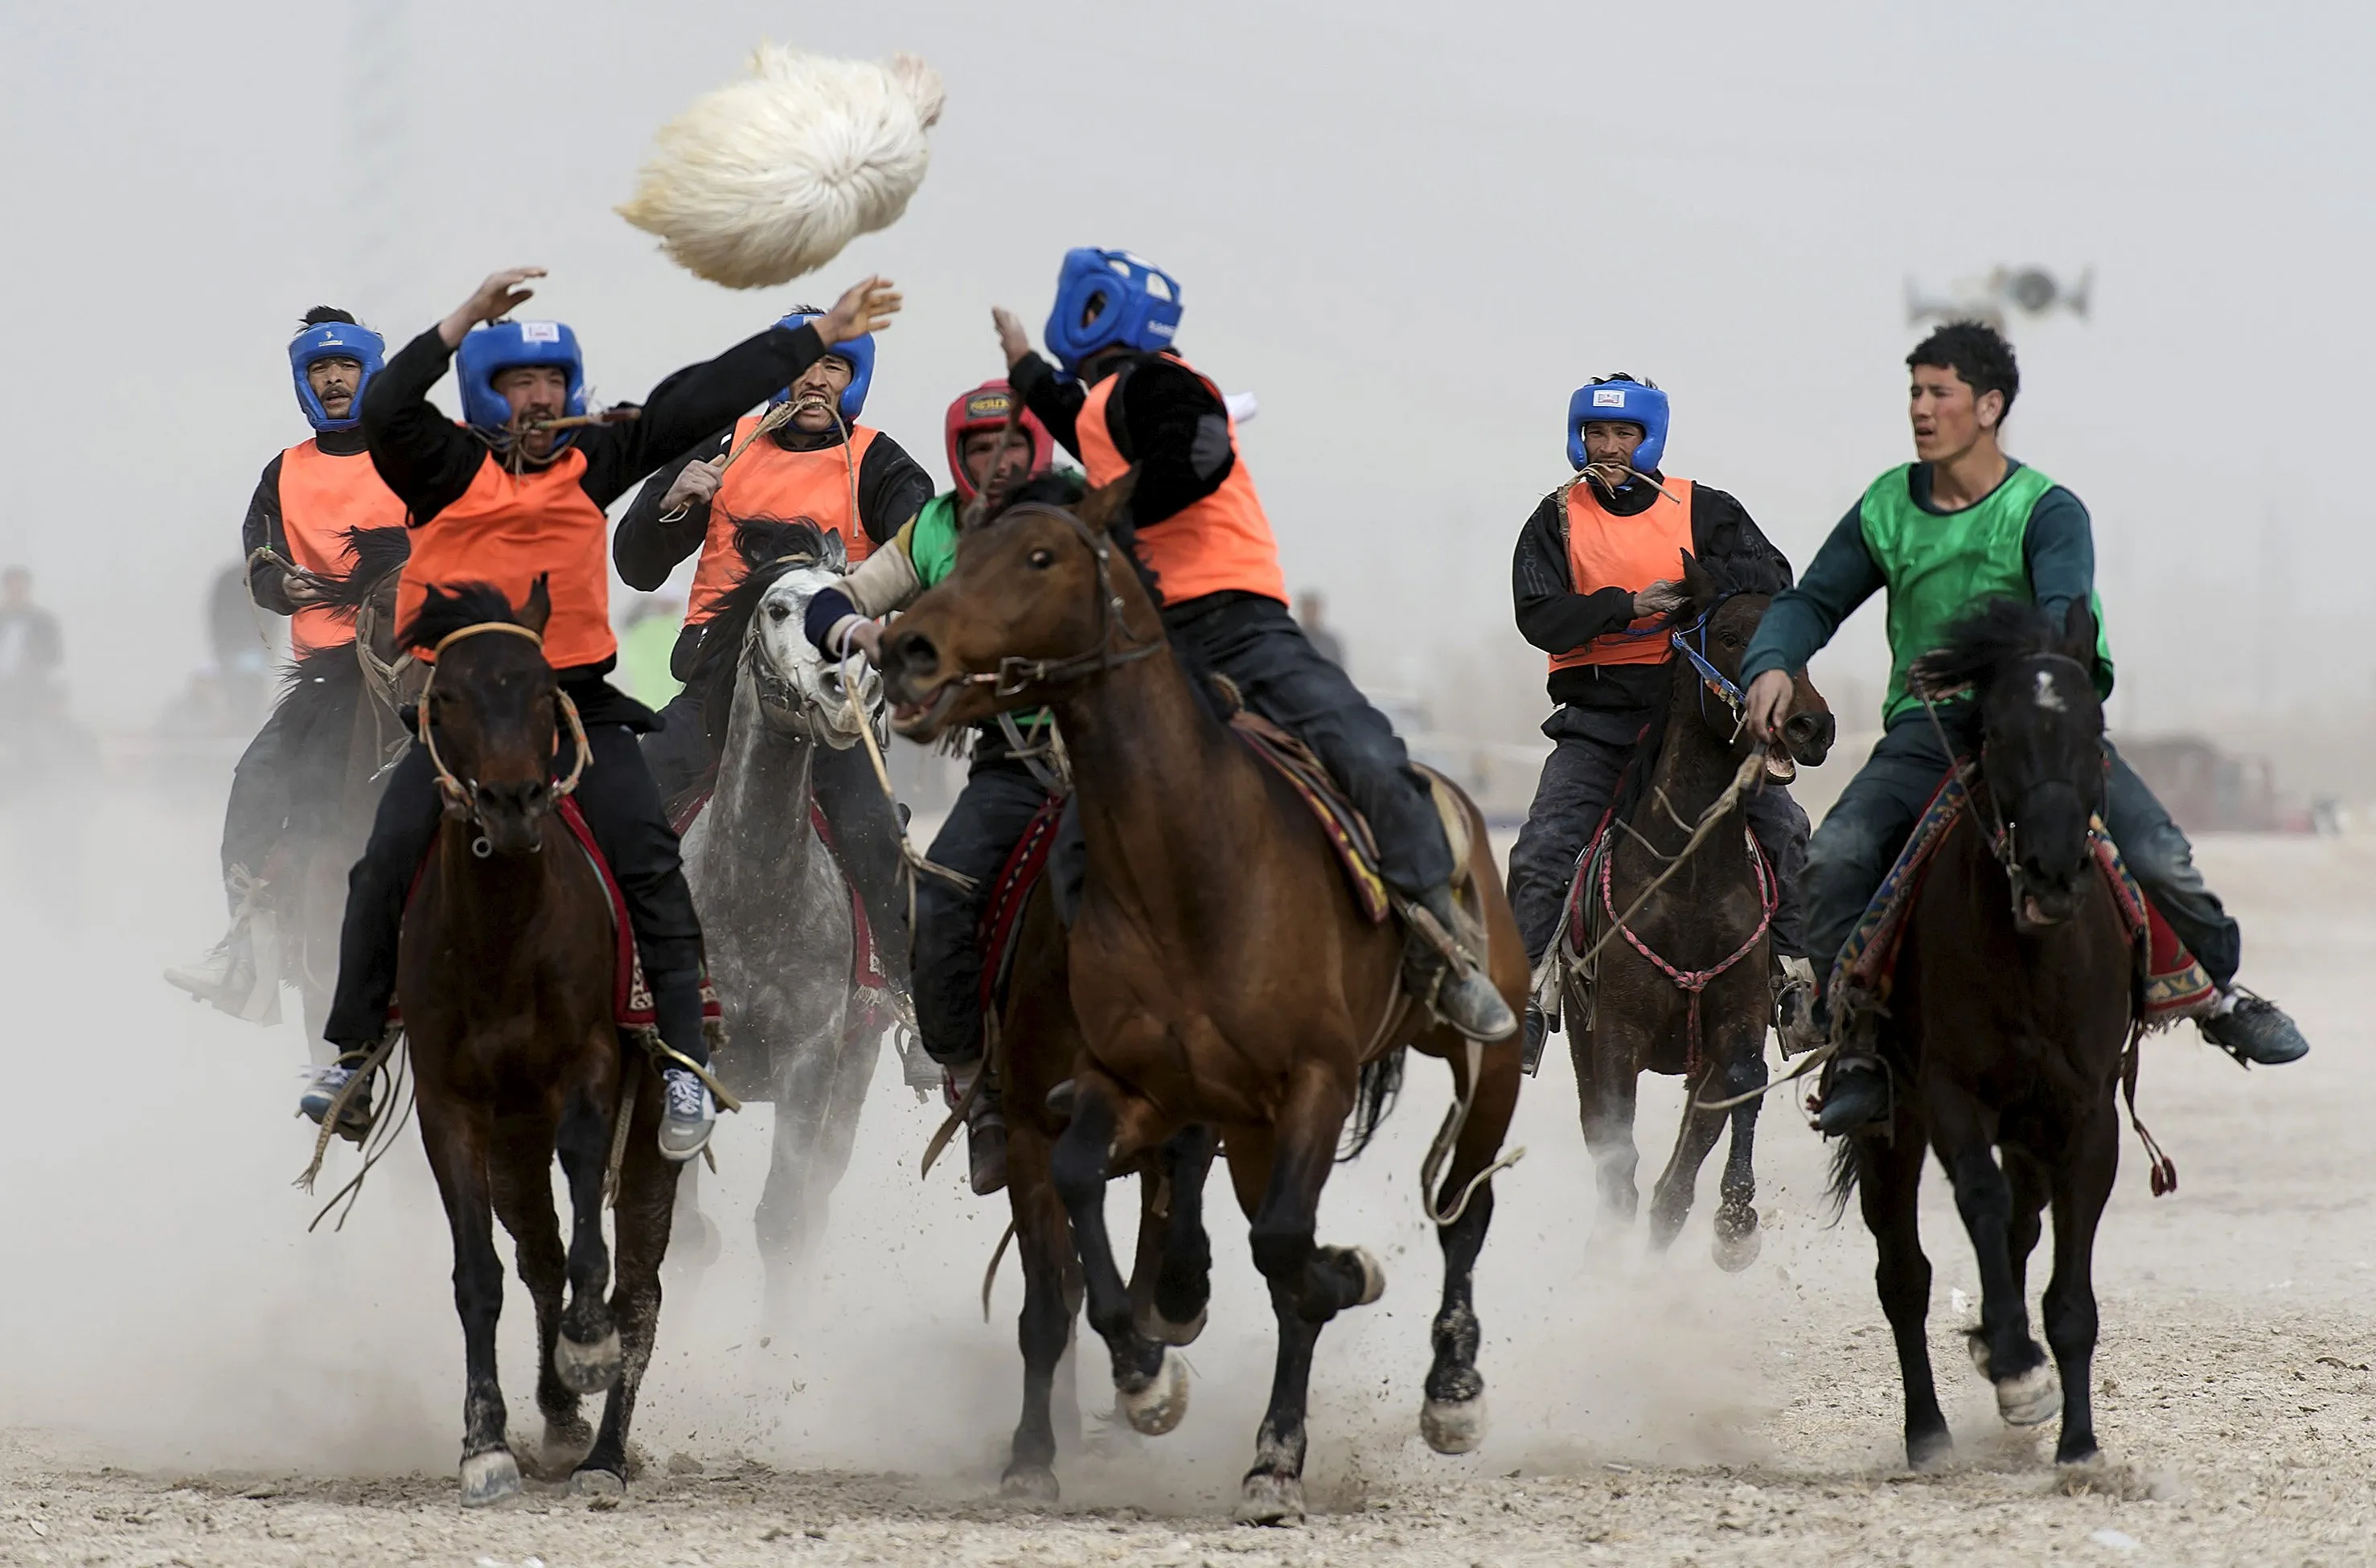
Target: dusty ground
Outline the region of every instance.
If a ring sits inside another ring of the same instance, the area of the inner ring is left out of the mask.
[[[2034,1438],[2004,1433],[1956,1341],[1975,1272],[1940,1182],[1930,1183],[1925,1228],[1938,1277],[1931,1340],[1960,1454],[1943,1472],[1911,1477],[1895,1457],[1899,1396],[1861,1230],[1822,1227],[1817,1141],[1777,1104],[1764,1126],[1764,1256],[1744,1276],[1720,1276],[1705,1257],[1714,1170],[1676,1255],[1586,1263],[1590,1184],[1562,1063],[1531,1087],[1479,1288],[1496,1423],[1481,1455],[1455,1462],[1428,1455],[1412,1431],[1437,1269],[1411,1185],[1444,1089],[1424,1070],[1381,1144],[1332,1186],[1325,1231],[1382,1250],[1394,1278],[1385,1301],[1330,1329],[1315,1379],[1311,1523],[1265,1532],[1226,1522],[1268,1374],[1269,1322],[1233,1215],[1217,1218],[1218,1293],[1183,1429],[1150,1444],[1088,1421],[1089,1447],[1061,1461],[1066,1503],[1043,1515],[989,1502],[1017,1398],[1012,1265],[985,1325],[974,1300],[1000,1216],[912,1170],[932,1119],[884,1073],[799,1318],[762,1330],[746,1224],[764,1156],[764,1111],[728,1127],[712,1202],[730,1251],[705,1278],[674,1286],[640,1428],[652,1472],[610,1510],[539,1490],[502,1511],[465,1515],[453,1501],[460,1363],[443,1233],[415,1153],[377,1180],[344,1234],[303,1234],[312,1207],[285,1185],[306,1152],[287,1115],[299,1042],[172,1004],[153,970],[210,936],[201,819],[166,818],[133,801],[99,812],[80,930],[11,905],[0,923],[30,972],[59,975],[1,1048],[21,1089],[71,1075],[104,1086],[119,1110],[103,1140],[84,1118],[21,1115],[0,1154],[0,1246],[16,1265],[0,1298],[0,1562],[101,1564],[957,1562],[1342,1563],[2376,1562],[2376,1224],[2364,1160],[2376,1104],[2376,1054],[2352,981],[2376,966],[2376,844],[2238,839],[2205,845],[2204,865],[2247,921],[2250,980],[2295,1007],[2320,1048],[2302,1066],[2248,1076],[2186,1039],[2152,1048],[2141,1103],[2183,1172],[2176,1197],[2151,1200],[2132,1148],[2099,1248],[2101,1467],[2058,1474]],[[504,1342],[515,1411],[528,1410],[525,1302],[515,1291]],[[1678,1104],[1666,1087],[1644,1095],[1645,1165],[1659,1164]]]

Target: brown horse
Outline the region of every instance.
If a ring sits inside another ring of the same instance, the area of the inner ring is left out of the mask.
[[[660,1097],[654,1074],[631,1073],[632,1103],[621,1106],[622,1042],[612,1018],[616,956],[609,899],[600,878],[557,814],[556,736],[565,704],[539,641],[550,603],[541,580],[517,614],[495,589],[465,584],[450,596],[434,588],[404,636],[408,646],[436,649],[436,670],[422,698],[422,729],[448,788],[446,814],[404,917],[398,977],[417,1085],[421,1134],[454,1231],[456,1300],[465,1336],[467,1371],[462,1486],[465,1505],[492,1503],[519,1490],[496,1370],[495,1332],[505,1285],[490,1211],[516,1239],[518,1270],[535,1303],[540,1353],[537,1390],[549,1463],[578,1455],[573,1490],[616,1492],[624,1480],[626,1432],[640,1376],[651,1350],[677,1171],[658,1151]],[[606,1172],[614,1146],[614,1113],[628,1118],[616,1202],[618,1289],[605,1301],[611,1264],[600,1226]],[[553,1206],[551,1169],[557,1150],[575,1215],[565,1255]],[[590,1452],[579,1396],[609,1387],[610,1400]]]
[[[2131,1036],[2136,970],[2129,931],[2094,855],[2089,826],[2105,801],[2104,715],[2092,681],[2097,634],[2085,600],[2074,600],[2061,628],[2030,605],[2000,600],[1950,630],[1948,645],[1918,663],[1914,677],[1935,691],[1972,686],[1980,726],[1977,775],[1964,780],[1974,798],[1937,849],[1907,918],[1885,1014],[1835,994],[1835,1028],[1871,1029],[1897,1087],[1887,1128],[1846,1139],[1835,1158],[1834,1191],[1841,1200],[1860,1185],[1863,1216],[1878,1244],[1877,1292],[1895,1336],[1905,1391],[1907,1458],[1917,1467],[1944,1456],[1953,1443],[1936,1396],[1925,1333],[1930,1271],[1918,1235],[1917,1199],[1926,1149],[1945,1167],[1976,1254],[1982,1289],[1981,1321],[1969,1348],[2009,1424],[2037,1425],[2061,1408],[2058,1462],[2082,1462],[2097,1455],[2089,1383],[2098,1321],[2091,1275],[2093,1241],[2119,1165],[2116,1093]],[[2030,1333],[2025,1275],[2049,1203],[2054,1214],[2053,1271],[2042,1301],[2053,1366]]]
[[[1684,1076],[1687,1100],[1671,1157],[1653,1193],[1651,1241],[1659,1250],[1670,1245],[1690,1213],[1700,1168],[1730,1118],[1731,1138],[1715,1229],[1714,1258],[1729,1272],[1747,1267],[1760,1250],[1753,1170],[1753,1136],[1767,1074],[1764,1048],[1774,1010],[1769,983],[1776,868],[1757,869],[1738,806],[1677,864],[1702,817],[1722,796],[1753,750],[1738,713],[1740,665],[1770,596],[1724,592],[1713,575],[1686,554],[1681,580],[1688,600],[1674,619],[1689,650],[1678,649],[1661,739],[1641,757],[1645,784],[1613,814],[1605,886],[1597,856],[1579,873],[1591,881],[1574,895],[1594,912],[1595,972],[1588,998],[1571,971],[1563,1003],[1585,1137],[1597,1167],[1601,1216],[1630,1224],[1636,1211],[1634,1123],[1638,1075],[1645,1071]],[[1784,738],[1797,762],[1817,765],[1826,755],[1836,728],[1826,705],[1802,674]],[[1765,774],[1787,780],[1794,769],[1774,760]],[[1748,1095],[1728,1111],[1703,1104]],[[1614,930],[1608,910],[1630,916]],[[1718,685],[1693,660],[1705,660]]]
[[[1116,553],[1107,528],[1127,501],[1129,479],[1093,493],[1077,511],[1021,505],[967,537],[952,576],[917,601],[885,638],[884,662],[902,731],[926,737],[1007,708],[1045,704],[1055,711],[1072,762],[1087,854],[1086,890],[1068,941],[1069,993],[1081,1027],[1068,1123],[1052,1150],[1051,1177],[1071,1223],[1092,1325],[1108,1343],[1123,1412],[1141,1432],[1167,1432],[1185,1411],[1187,1376],[1177,1352],[1143,1328],[1112,1255],[1102,1204],[1110,1173],[1193,1126],[1218,1131],[1280,1333],[1276,1379],[1238,1513],[1264,1523],[1301,1516],[1309,1373],[1319,1330],[1340,1311],[1378,1299],[1382,1267],[1362,1250],[1316,1244],[1316,1209],[1348,1119],[1370,1123],[1396,1053],[1408,1044],[1450,1063],[1458,1103],[1438,1144],[1451,1163],[1438,1193],[1421,1193],[1438,1224],[1447,1268],[1420,1430],[1440,1452],[1467,1452],[1481,1438],[1482,1405],[1471,1274],[1491,1212],[1491,1177],[1522,1077],[1517,1041],[1479,1047],[1441,1026],[1400,992],[1401,934],[1360,913],[1325,834],[1295,790],[1208,712],[1172,653],[1147,588]],[[1489,938],[1492,980],[1514,1007],[1524,1000],[1526,962],[1474,806],[1466,802],[1468,909]]]

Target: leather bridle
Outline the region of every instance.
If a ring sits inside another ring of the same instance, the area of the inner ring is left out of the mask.
[[[1092,554],[1097,575],[1094,591],[1099,615],[1099,631],[1093,647],[1063,658],[1030,659],[1010,655],[1001,659],[995,671],[957,675],[944,684],[957,687],[991,687],[994,697],[1016,696],[1035,685],[1068,684],[1098,676],[1152,655],[1167,645],[1160,629],[1149,641],[1134,641],[1123,621],[1123,601],[1113,587],[1112,542],[1109,537],[1094,531],[1070,510],[1040,503],[1023,503],[1003,514],[1002,522],[1032,513],[1062,518]]]

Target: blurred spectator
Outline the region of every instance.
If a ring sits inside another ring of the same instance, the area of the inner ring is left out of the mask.
[[[207,614],[209,643],[222,709],[222,728],[228,732],[249,733],[262,722],[270,702],[274,655],[252,607],[244,564],[223,566],[209,584]]]
[[[0,717],[12,724],[34,718],[53,717],[62,707],[62,688],[57,676],[63,662],[63,641],[57,618],[33,602],[31,572],[22,565],[12,564],[0,573]]]
[[[1307,588],[1299,594],[1294,608],[1294,616],[1313,648],[1325,658],[1341,669],[1348,668],[1342,640],[1325,624],[1326,600],[1320,590]]]

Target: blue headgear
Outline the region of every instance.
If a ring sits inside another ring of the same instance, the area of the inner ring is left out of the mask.
[[[1117,345],[1148,352],[1171,346],[1182,313],[1182,292],[1177,279],[1136,255],[1121,250],[1078,247],[1066,252],[1060,272],[1055,302],[1046,326],[1045,340],[1069,377],[1094,353]]]
[[[1668,394],[1655,386],[1625,378],[1602,378],[1579,388],[1572,395],[1567,420],[1567,450],[1573,466],[1581,470],[1588,462],[1582,428],[1589,422],[1631,422],[1642,427],[1645,436],[1634,453],[1632,467],[1645,473],[1657,469],[1669,430],[1669,415]]]
[[[854,422],[862,410],[871,384],[875,356],[875,344],[871,333],[837,342],[826,350],[827,356],[841,358],[852,366],[852,374],[838,401],[838,411],[845,422]],[[823,318],[819,314],[798,313],[782,317],[778,325],[790,330]],[[790,388],[787,386],[770,399],[771,405],[790,401]]]
[[[576,416],[586,412],[583,360],[573,330],[564,324],[550,321],[505,321],[470,330],[457,347],[456,362],[465,423],[486,432],[504,432],[513,417],[509,403],[493,386],[493,377],[504,370],[530,366],[562,367],[566,374],[565,415]],[[575,430],[555,433],[555,450],[575,437]]]
[[[384,341],[378,334],[354,324],[332,322],[303,329],[289,344],[289,354],[296,395],[302,410],[316,432],[345,431],[359,424],[362,395],[371,377],[384,367]],[[330,358],[348,358],[360,362],[362,372],[347,418],[333,420],[327,413],[308,381],[307,373],[313,362]]]

